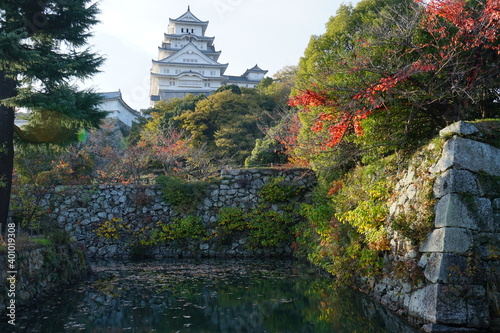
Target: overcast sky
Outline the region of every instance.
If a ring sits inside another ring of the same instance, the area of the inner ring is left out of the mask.
[[[256,64],[261,68],[269,71],[267,76],[271,76],[286,65],[297,65],[306,48],[311,35],[318,35],[325,32],[325,25],[342,3],[353,3],[357,1],[329,0],[141,0],[137,1],[121,0],[100,0],[100,24],[94,27],[93,50],[107,58],[106,64],[101,67],[101,73],[84,83],[85,87],[93,86],[98,92],[107,92],[121,90],[125,102],[135,109],[149,108],[149,76],[152,59],[157,59],[157,48],[161,45],[163,34],[167,29],[169,18],[176,18],[185,13],[189,4],[193,14],[203,21],[209,21],[206,36],[216,37],[214,43],[216,50],[223,51],[218,62],[230,64],[225,75],[240,75]]]

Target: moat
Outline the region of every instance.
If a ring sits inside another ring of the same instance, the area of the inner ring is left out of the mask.
[[[413,328],[381,306],[349,289],[339,288],[330,277],[306,264],[291,260],[268,260],[177,260],[158,262],[101,262],[92,264],[94,273],[92,278],[48,298],[36,306],[20,312],[18,317],[16,331],[33,332],[259,332],[416,332]],[[8,331],[10,327],[0,326],[2,332]]]

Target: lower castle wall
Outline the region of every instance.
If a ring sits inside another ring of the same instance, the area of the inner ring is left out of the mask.
[[[230,244],[218,245],[215,241],[195,242],[183,246],[169,245],[135,249],[131,247],[127,239],[104,238],[96,234],[97,230],[104,222],[114,219],[118,219],[131,227],[130,234],[149,228],[154,228],[158,222],[168,223],[186,214],[162,199],[162,192],[159,186],[120,185],[101,185],[99,186],[61,186],[45,196],[41,203],[45,210],[51,210],[51,220],[55,220],[60,227],[66,230],[77,240],[84,243],[89,257],[110,258],[120,258],[127,257],[134,251],[148,251],[148,255],[155,257],[178,257],[203,256],[207,257],[228,256],[292,256],[292,244],[283,244],[279,247],[253,250],[248,250],[245,245],[246,238],[238,239]],[[311,189],[316,182],[314,174],[305,169],[243,169],[239,170],[222,170],[219,184],[209,186],[206,197],[197,203],[194,211],[188,214],[200,216],[205,226],[212,226],[217,222],[220,209],[224,207],[238,207],[249,210],[255,208],[259,203],[258,193],[265,184],[278,177],[282,177],[287,183],[291,183]],[[291,203],[298,207],[305,197],[292,198]],[[280,211],[279,205],[272,205],[271,209]]]
[[[0,280],[6,282],[1,284],[0,291],[0,312],[6,320],[15,320],[15,315],[20,308],[34,305],[38,301],[58,291],[61,287],[73,284],[86,277],[90,274],[90,267],[87,263],[81,244],[72,243],[65,245],[53,245],[22,249],[16,253],[14,274],[5,269],[0,269]],[[0,255],[0,267],[9,267],[8,255]],[[14,275],[16,280],[7,280],[7,278]],[[15,301],[12,306],[11,300]],[[8,305],[11,309],[6,309]]]

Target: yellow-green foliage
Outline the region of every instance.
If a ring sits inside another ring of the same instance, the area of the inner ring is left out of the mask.
[[[403,205],[398,206],[395,216],[391,216],[391,228],[396,231],[401,235],[412,241],[415,246],[421,243],[428,233],[434,229],[434,207],[436,203],[433,191],[433,186],[436,176],[428,172],[429,168],[437,162],[445,142],[442,138],[438,137],[431,140],[429,144],[418,150],[411,156],[407,159],[408,163],[408,167],[402,170],[397,178],[407,177],[408,169],[414,170],[414,174],[412,186],[416,188],[416,194],[411,201],[407,202]],[[405,188],[401,188],[394,192],[390,202],[391,206],[394,202],[397,202],[400,195],[404,195]]]
[[[219,232],[224,235],[226,230],[231,232],[238,231],[242,231],[248,227],[247,214],[241,208],[233,207],[222,207],[219,213],[219,218],[218,220]]]
[[[197,240],[206,235],[206,230],[203,225],[200,217],[191,215],[189,215],[179,219],[175,219],[172,223],[157,222],[157,228],[152,230],[150,239],[142,241],[142,245],[152,245],[172,241]]]
[[[121,218],[113,217],[113,218],[104,222],[97,228],[96,233],[99,237],[114,239],[119,239],[122,233],[126,230],[130,230],[131,226],[123,221]]]
[[[234,237],[248,236],[247,247],[252,249],[262,247],[275,247],[286,241],[291,240],[293,236],[292,227],[297,219],[292,213],[283,211],[279,212],[272,210],[265,206],[261,206],[248,212],[240,208],[232,207],[223,208],[220,210],[216,235],[223,244],[232,241]]]
[[[290,240],[292,236],[291,228],[295,221],[294,217],[291,213],[283,212],[279,212],[271,210],[262,210],[256,209],[251,212],[249,223],[250,246],[256,248],[261,247],[275,247],[286,241]]]
[[[384,223],[388,215],[388,202],[395,184],[396,161],[395,160],[395,154],[391,156],[373,163],[367,166],[359,167],[349,174],[343,182],[343,187],[335,194],[332,197],[336,211],[335,217],[343,223],[351,225],[361,236],[361,240],[374,250],[388,250],[388,244],[386,228]]]
[[[345,224],[340,222],[335,218],[334,209],[329,205],[322,205],[318,206],[308,205],[303,205],[302,214],[308,218],[307,222],[297,229],[298,254],[306,257],[314,264],[320,266],[336,277],[337,281],[340,283],[350,284],[356,276],[372,276],[380,273],[382,266],[382,261],[377,251],[366,246],[361,237],[351,225]]]
[[[325,268],[330,273],[336,276],[339,282],[350,283],[357,276],[373,276],[380,273],[383,266],[381,252],[388,249],[388,240],[386,226],[386,219],[388,215],[388,207],[387,203],[395,183],[396,162],[394,157],[390,157],[365,166],[359,166],[341,179],[334,182],[328,194],[324,193],[323,197],[328,196],[331,200],[313,205],[302,205],[302,215],[308,219],[301,227],[297,228],[298,234],[297,241],[300,254],[307,256],[310,261]]]
[[[247,247],[252,249],[262,247],[275,247],[294,238],[294,226],[301,217],[294,210],[292,202],[296,201],[303,193],[305,187],[292,183],[286,182],[283,177],[275,177],[259,191],[260,204],[255,208],[249,211],[244,210],[236,207],[225,207],[220,210],[216,232],[216,237],[223,243],[227,243],[233,240],[237,237],[248,236]],[[278,210],[271,208],[273,204],[278,206]]]
[[[259,194],[259,195],[265,202],[272,203],[285,202],[299,196],[304,191],[304,187],[293,184],[285,181],[284,177],[276,177],[267,184],[263,186]]]

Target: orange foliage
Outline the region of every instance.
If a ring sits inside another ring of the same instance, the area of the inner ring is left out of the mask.
[[[336,146],[348,132],[351,128],[358,135],[363,135],[363,130],[360,122],[367,117],[372,111],[368,109],[363,109],[351,114],[344,112],[336,112],[337,110],[333,101],[329,100],[324,92],[316,92],[308,89],[299,94],[292,97],[289,102],[289,105],[298,107],[302,107],[306,112],[312,107],[326,107],[328,112],[321,112],[318,116],[317,120],[311,128],[313,132],[317,133],[326,128],[330,136],[321,148],[324,149]]]
[[[480,47],[491,49],[499,50],[499,46],[496,42],[499,36],[497,36],[500,26],[500,0],[488,0],[478,1],[479,10],[468,9],[466,0],[432,0],[428,1],[420,0],[415,0],[416,2],[425,5],[427,17],[423,22],[423,28],[433,35],[443,38],[449,36],[450,32],[438,20],[443,19],[458,30],[453,35],[451,39],[451,44],[447,46],[443,46],[444,48],[458,46],[465,50]]]
[[[308,108],[310,107],[330,105],[331,101],[328,100],[324,92],[316,92],[312,90],[308,89],[294,96],[289,100],[288,104],[293,107],[297,107],[300,106]]]
[[[308,161],[304,158],[299,157],[292,152],[297,148],[298,144],[298,135],[300,130],[302,126],[297,114],[295,114],[288,120],[285,132],[278,135],[275,138],[278,142],[284,146],[284,153],[289,156],[288,162],[293,166],[298,167],[309,167]]]

